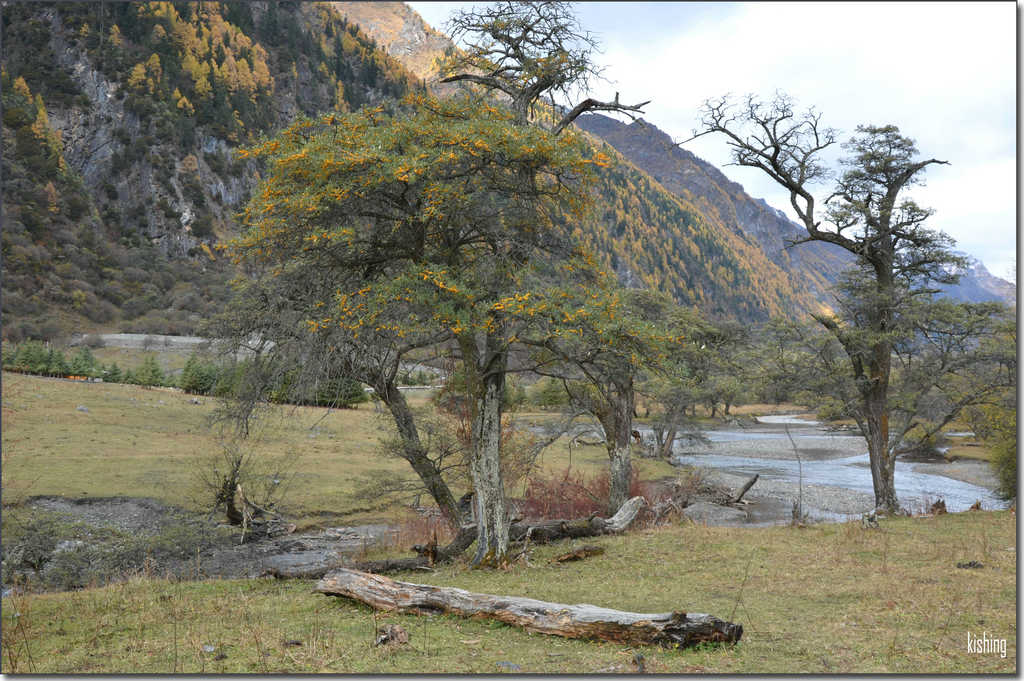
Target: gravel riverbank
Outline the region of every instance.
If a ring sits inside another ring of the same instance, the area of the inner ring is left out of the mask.
[[[774,524],[791,522],[795,501],[802,496],[804,511],[812,521],[841,521],[855,518],[875,508],[865,442],[860,436],[826,431],[816,423],[779,422],[759,423],[754,426],[709,432],[710,444],[688,444],[677,451],[677,464],[700,468],[709,482],[737,491],[756,471],[761,476],[745,497],[748,519],[744,524]],[[937,459],[930,461],[897,461],[897,489],[902,503],[913,512],[923,511],[936,498],[946,498],[951,510],[964,510],[977,498],[983,500],[983,508],[999,507],[999,502],[991,492],[996,486],[996,479],[985,461],[960,460],[952,463]],[[720,524],[737,524],[734,519],[723,514]]]

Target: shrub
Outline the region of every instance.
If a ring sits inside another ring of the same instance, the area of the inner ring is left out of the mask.
[[[58,543],[57,524],[53,518],[45,516],[31,518],[15,529],[18,539],[9,550],[5,550],[4,562],[5,572],[3,576],[5,582],[9,582],[13,576],[12,571],[30,569],[39,576],[52,555]],[[5,523],[5,536],[12,528],[9,523]]]
[[[990,433],[989,444],[991,448],[990,462],[998,480],[997,493],[1006,500],[1017,498],[1018,481],[1017,466],[1017,414],[1015,408],[990,407],[987,411],[988,415],[986,430]]]
[[[524,518],[533,519],[567,519],[584,518],[594,514],[604,514],[607,508],[609,495],[609,473],[603,472],[588,478],[584,472],[567,467],[563,473],[554,473],[550,478],[539,472],[532,475],[527,479],[523,500],[519,506]],[[630,482],[630,496],[649,496],[644,492],[649,492],[640,481],[637,470],[633,466]]]

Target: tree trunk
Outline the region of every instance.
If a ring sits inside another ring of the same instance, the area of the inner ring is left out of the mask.
[[[429,458],[420,440],[413,415],[404,397],[393,382],[382,383],[377,386],[379,397],[389,408],[402,442],[402,454],[417,474],[450,526],[454,528],[459,527],[461,520],[456,500],[437,468]]]
[[[663,434],[659,434],[658,441],[658,457],[662,459],[669,459],[672,455],[674,443],[678,432],[676,426],[671,426]]]
[[[610,512],[620,507],[629,496],[632,469],[631,462],[631,446],[628,440],[624,445],[618,444],[609,450],[610,464],[610,486],[608,508]]]
[[[876,509],[883,509],[891,513],[896,512],[899,508],[894,481],[895,458],[889,452],[887,413],[885,407],[869,397],[865,401],[867,438]]]
[[[353,599],[377,609],[405,613],[432,615],[443,613],[478,619],[493,619],[534,632],[570,638],[602,640],[624,645],[645,645],[656,644],[668,647],[686,647],[708,642],[738,642],[742,635],[742,625],[726,622],[710,615],[676,611],[665,613],[631,613],[585,604],[569,605],[513,596],[499,596],[468,592],[461,589],[399,582],[377,575],[343,569],[327,574],[317,585],[316,592]]]
[[[500,345],[500,339],[492,334],[486,334],[481,338],[483,347],[478,349],[476,337],[468,336],[460,338],[471,406],[472,434],[470,470],[474,487],[474,500],[478,533],[476,553],[471,563],[475,566],[501,566],[506,563],[509,542],[507,508],[500,465],[502,404],[507,360],[505,351],[494,347]]]
[[[878,342],[871,348],[869,360],[869,371],[870,381],[862,390],[863,405],[867,430],[867,437],[875,498],[876,509],[883,509],[891,513],[899,510],[894,481],[895,457],[890,453],[889,434],[888,390],[891,366],[891,345],[886,342]],[[880,331],[886,329],[891,322],[887,319],[878,323]]]
[[[635,407],[635,395],[631,381],[628,386],[614,387],[604,395],[608,403],[606,409],[601,409],[597,415],[605,431],[606,443],[609,459],[609,490],[608,513],[613,515],[629,498],[629,490],[632,470],[631,457],[632,417]]]

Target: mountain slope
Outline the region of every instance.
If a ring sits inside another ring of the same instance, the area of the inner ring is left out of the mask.
[[[823,242],[812,242],[789,246],[806,234],[805,229],[762,200],[749,197],[741,185],[730,180],[718,169],[688,151],[675,146],[668,135],[647,121],[638,121],[628,125],[603,115],[585,115],[575,121],[579,127],[610,144],[634,165],[717,227],[745,236],[749,243],[756,244],[770,261],[789,276],[789,285],[802,300],[811,297],[820,303],[831,304],[829,289],[839,273],[853,263],[852,255],[842,249]],[[379,42],[390,46],[390,52],[409,66],[428,64],[453,47],[447,39],[432,31],[412,9],[398,2],[350,3],[333,3]],[[992,276],[975,262],[964,271],[960,285],[946,287],[947,294],[963,300],[1015,300],[1015,287],[1010,283]],[[655,272],[622,270],[626,278],[656,280]],[[430,74],[429,70],[418,72],[425,77]]]
[[[297,117],[333,109],[352,110],[417,90],[450,43],[402,3],[90,3],[9,3],[0,7],[3,29],[3,332],[5,339],[50,338],[73,330],[187,334],[222,304],[232,268],[213,248],[218,240],[237,234],[236,214],[259,178],[259,165],[235,158],[234,150],[279,129]],[[659,289],[710,314],[757,320],[819,307],[829,283],[848,260],[820,243],[783,248],[801,229],[705,162],[671,145],[669,137],[649,124],[626,124],[597,115],[579,118],[580,126],[618,162],[599,175],[593,217],[576,227],[577,235],[629,285]],[[974,298],[999,289],[999,279],[971,274],[956,294]]]
[[[745,193],[742,186],[730,180],[716,168],[688,151],[675,146],[668,135],[650,123],[640,120],[629,125],[599,114],[578,117],[576,125],[607,142],[672,193],[690,202],[705,215],[715,220],[726,229],[744,235],[757,245],[774,264],[796,277],[795,285],[806,289],[819,300],[826,300],[827,290],[838,274],[852,263],[852,257],[845,251],[830,244],[815,242],[789,246],[806,234],[805,230],[763,201],[754,199]]]
[[[188,333],[223,300],[230,269],[209,247],[237,230],[235,216],[258,177],[258,166],[235,160],[233,149],[280,128],[297,116],[335,108],[350,109],[402,95],[417,85],[417,77],[379,50],[371,38],[324,6],[300,3],[10,3],[1,8],[3,21],[4,337],[50,337],[70,330],[117,329],[126,331]]]
[[[448,37],[432,28],[413,10],[403,2],[357,2],[332,2],[326,3],[341,16],[356,24],[388,54],[395,58],[420,79],[429,79],[437,73],[435,61],[453,46]]]
[[[690,152],[675,145],[667,134],[648,122],[641,120],[628,124],[597,114],[578,117],[578,126],[605,141],[674,194],[691,203],[706,217],[716,221],[726,229],[743,234],[754,241],[771,261],[790,276],[794,289],[807,292],[826,305],[831,301],[829,290],[837,275],[854,263],[853,255],[838,247],[824,242],[809,242],[791,245],[806,235],[806,230],[761,199],[755,199],[747,194],[741,185],[728,179],[720,170]],[[968,266],[962,270],[960,283],[942,287],[944,294],[968,302],[998,301],[1009,302],[1015,300],[1015,287],[1008,282],[991,275],[979,261],[968,257]]]
[[[606,146],[605,151],[614,162],[598,174],[592,217],[576,227],[575,235],[614,271],[625,285],[663,291],[682,304],[696,307],[708,315],[761,322],[771,316],[785,316],[820,307],[815,297],[800,287],[794,277],[767,258],[758,245],[744,235],[727,229],[714,216],[700,210],[688,199],[674,195],[611,148]]]

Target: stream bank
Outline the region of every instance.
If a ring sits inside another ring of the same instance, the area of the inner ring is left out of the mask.
[[[794,503],[802,496],[804,512],[810,521],[843,521],[858,518],[874,508],[874,494],[865,442],[859,435],[827,430],[820,423],[793,415],[760,417],[752,426],[708,431],[708,444],[692,443],[675,448],[674,465],[698,468],[713,483],[737,489],[756,473],[761,477],[744,499],[749,501],[748,518],[740,523],[733,518],[718,524],[768,525],[792,522]],[[965,511],[978,500],[984,509],[1004,508],[1006,504],[995,495],[996,479],[985,462],[966,460],[950,462],[935,456],[927,461],[897,459],[895,482],[900,503],[911,512],[923,512],[936,500],[943,499],[950,512]]]

